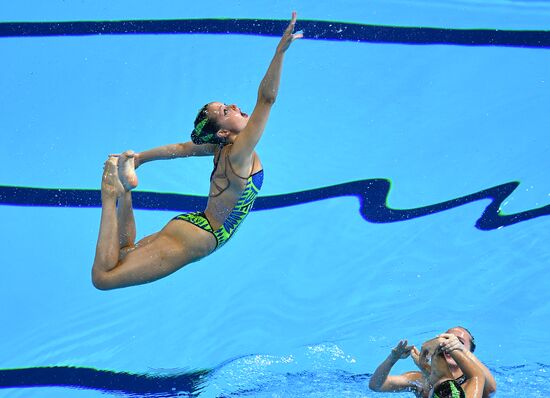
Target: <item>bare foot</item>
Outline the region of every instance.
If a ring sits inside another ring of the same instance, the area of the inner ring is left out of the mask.
[[[134,158],[135,154],[132,150],[128,150],[121,154],[118,159],[118,174],[121,182],[123,186],[126,191],[130,191],[138,186],[138,179],[137,175],[135,171],[135,167]]]
[[[106,161],[104,165],[104,170],[102,178],[101,192],[103,196],[104,195],[111,196],[117,198],[124,193],[124,188],[121,183],[118,174],[118,170],[117,166],[118,160],[115,156],[110,156]]]

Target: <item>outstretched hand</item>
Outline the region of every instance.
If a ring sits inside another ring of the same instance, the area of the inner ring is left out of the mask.
[[[404,359],[408,357],[411,353],[411,350],[415,347],[413,346],[408,346],[407,344],[407,340],[401,340],[397,345],[397,346],[392,349],[391,354],[395,359]]]
[[[293,10],[291,20],[282,37],[277,47],[277,53],[284,53],[295,40],[304,37],[302,32],[293,33],[296,21],[297,13]]]

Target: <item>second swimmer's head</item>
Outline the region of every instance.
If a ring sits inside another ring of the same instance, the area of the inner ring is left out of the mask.
[[[194,128],[191,134],[192,141],[196,144],[224,144],[229,142],[245,128],[248,122],[248,115],[240,110],[236,105],[229,105],[218,102],[213,102],[203,106],[199,111],[194,122]]]

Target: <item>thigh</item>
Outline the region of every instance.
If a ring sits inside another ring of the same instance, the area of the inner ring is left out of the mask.
[[[197,256],[195,251],[189,249],[181,241],[167,234],[156,233],[153,239],[149,239],[146,243],[141,241],[131,251],[127,252],[116,267],[108,272],[107,278],[109,286],[115,288],[124,287],[142,284],[154,281],[162,278],[176,271],[186,265],[199,259],[204,256]]]
[[[158,232],[147,236],[143,238],[135,244],[130,245],[123,247],[120,249],[119,260],[123,260],[127,255],[129,253],[133,251],[137,248],[141,246],[144,246],[150,243],[154,240],[156,239],[159,234]]]

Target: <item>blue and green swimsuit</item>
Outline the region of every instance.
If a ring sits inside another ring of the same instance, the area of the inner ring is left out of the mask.
[[[434,391],[433,398],[466,398],[465,394],[462,388],[459,383],[455,380],[448,380],[443,382],[436,387]]]
[[[201,211],[181,214],[175,217],[174,220],[183,220],[191,223],[204,230],[213,234],[217,242],[215,250],[221,247],[231,238],[250,211],[259,192],[262,186],[264,173],[263,169],[247,177],[242,177],[235,173],[229,159],[229,149],[228,147],[226,158],[226,169],[228,164],[234,174],[241,179],[246,180],[246,184],[239,198],[236,202],[232,210],[223,223],[218,229],[214,230],[211,225],[204,212]],[[219,159],[215,159],[214,164],[215,164],[212,176],[216,170]],[[215,195],[217,196],[227,188],[227,186]],[[219,154],[221,155],[221,149]]]

